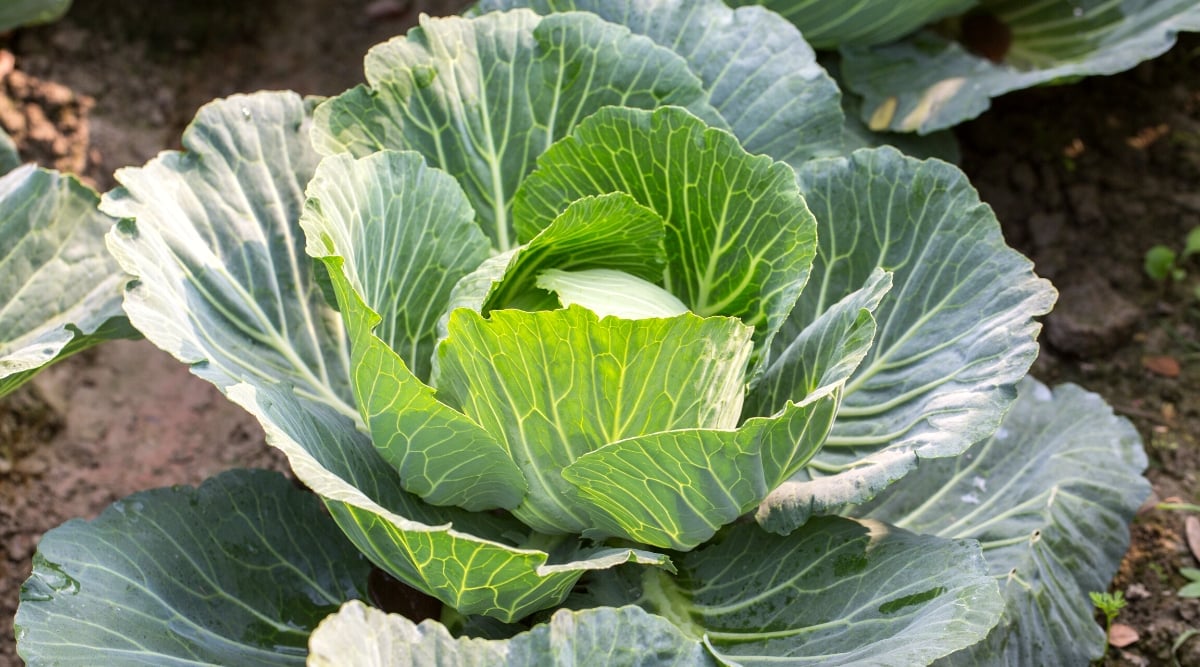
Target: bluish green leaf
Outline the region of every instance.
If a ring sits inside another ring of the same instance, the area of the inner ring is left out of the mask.
[[[802,190],[821,223],[820,245],[813,273],[822,278],[805,291],[777,339],[772,357],[782,354],[781,346],[880,268],[892,272],[893,286],[876,311],[877,331],[873,348],[847,384],[844,400],[828,442],[804,471],[775,491],[759,511],[759,520],[770,530],[785,532],[803,523],[813,513],[828,513],[846,503],[861,503],[906,473],[921,459],[955,456],[993,433],[1015,394],[1015,386],[1036,357],[1037,316],[1047,313],[1055,298],[1055,290],[1032,273],[1032,263],[1005,245],[998,222],[958,169],[936,160],[921,162],[886,148],[856,151],[850,158],[815,161],[799,173]]]
[[[816,61],[815,54],[795,27],[775,14],[756,7],[732,10],[719,0],[481,0],[479,11],[527,6],[542,14],[577,10],[591,12],[649,38],[683,57],[692,71],[702,80],[709,100],[748,152],[765,154],[796,167],[814,157],[842,153],[841,117],[838,88]]]
[[[914,530],[947,538],[980,540],[991,576],[999,582],[1007,602],[1003,620],[987,641],[953,656],[945,664],[964,665],[1085,664],[1100,658],[1106,640],[1103,630],[1095,622],[1087,593],[1106,589],[1128,547],[1128,525],[1151,489],[1141,474],[1148,463],[1137,432],[1127,420],[1114,415],[1099,397],[1070,384],[1052,390],[1029,378],[1020,385],[1020,395],[995,436],[976,445],[958,459],[922,461],[918,469],[860,512]]]
[[[637,549],[555,545],[554,555],[534,546],[555,542],[542,535],[531,534],[525,526],[508,516],[428,505],[403,489],[395,469],[386,463],[350,420],[319,404],[303,404],[280,387],[259,387],[243,384],[230,388],[226,394],[261,420],[269,443],[283,451],[298,479],[323,498],[336,522],[365,556],[396,578],[465,614],[483,614],[509,622],[560,603],[583,573],[629,562],[671,568],[668,557]]]
[[[345,153],[323,159],[308,189],[309,197],[301,223],[308,237],[308,254],[324,262],[349,333],[351,380],[362,416],[379,451],[398,471],[406,489],[437,505],[454,505],[473,510],[516,507],[524,496],[526,481],[501,444],[469,419],[434,399],[434,391],[421,380],[429,375],[437,322],[455,282],[486,257],[488,246],[459,187],[450,176],[427,167],[418,153],[385,151],[357,160]]]
[[[499,641],[452,636],[445,627],[429,619],[418,625],[403,616],[385,613],[353,601],[322,623],[313,635],[311,667],[332,667],[351,664],[360,667],[558,667],[566,665],[621,667],[704,667],[716,664],[698,640],[685,636],[671,623],[633,606],[556,612],[550,620],[512,638]]]
[[[104,196],[101,209],[122,220],[108,237],[109,247],[124,269],[138,279],[126,292],[125,308],[133,324],[152,342],[194,368],[193,372],[223,388],[243,381],[258,385],[288,383],[305,399],[328,405],[346,415],[356,416],[349,384],[349,356],[340,317],[326,302],[313,270],[313,260],[304,253],[303,233],[298,224],[304,201],[304,189],[318,161],[309,141],[309,108],[293,92],[233,96],[204,106],[182,137],[184,152],[164,152],[143,167],[120,169],[115,176],[122,186]]]
[[[816,223],[795,186],[793,170],[767,157],[748,155],[730,133],[708,127],[683,109],[665,108],[652,112],[608,107],[587,119],[567,138],[554,145],[538,160],[538,168],[524,181],[513,206],[520,238],[531,238],[547,226],[573,201],[586,196],[623,191],[663,217],[667,226],[665,245],[668,260],[663,285],[698,315],[729,315],[755,327],[755,345],[765,346],[783,322],[807,280],[815,249]]]
[[[113,504],[93,521],[73,520],[48,532],[40,542],[30,579],[23,585],[16,621],[19,654],[31,665],[304,665],[310,631],[327,615],[349,600],[364,597],[370,566],[340,532],[316,498],[276,472],[236,470],[212,478],[198,488],[178,487],[141,492]]]
[[[842,72],[849,88],[864,97],[862,116],[872,129],[927,133],[973,118],[988,108],[991,98],[1010,91],[1091,75],[1113,74],[1160,55],[1174,44],[1178,31],[1200,31],[1200,9],[1193,0],[1048,0],[1032,3],[1025,0],[981,0],[977,11],[956,22],[963,44],[928,30],[896,43],[868,48],[843,48]]]
[[[115,221],[97,211],[98,195],[73,177],[27,165],[0,177],[0,396],[10,392],[48,364],[83,349],[112,338],[137,336],[125,320],[121,305],[121,290],[126,279],[104,246],[104,235]]]
[[[662,319],[629,320],[612,317],[601,318],[579,306],[561,310],[534,312],[497,310],[487,319],[466,309],[450,314],[450,335],[440,349],[439,398],[456,407],[503,443],[529,482],[529,496],[513,513],[533,528],[546,533],[581,532],[591,525],[585,513],[571,502],[572,488],[558,472],[586,453],[630,436],[684,429],[732,429],[741,411],[743,377],[750,349],[750,330],[733,318],[700,318],[692,314]]]
[[[917,2],[896,2],[892,0],[853,0],[833,3],[820,0],[729,0],[733,6],[758,4],[778,13],[796,25],[814,49],[831,49],[843,46],[867,46],[891,42],[941,18],[963,12],[976,4],[979,0],[921,0]]]
[[[58,20],[67,12],[71,5],[71,0],[6,0],[0,7],[0,32],[6,32],[18,27],[54,22]]]
[[[635,601],[649,611],[669,619],[689,636],[700,637],[723,664],[746,665],[894,666],[925,664],[982,640],[997,621],[1004,605],[996,582],[988,576],[978,543],[915,534],[872,521],[861,523],[842,518],[821,517],[785,537],[764,532],[754,524],[734,525],[715,543],[677,557],[679,576],[660,576],[655,572],[625,569],[597,574],[589,587],[595,604],[620,605]]]
[[[421,27],[372,49],[366,58],[367,83],[326,102],[318,109],[315,142],[324,153],[347,151],[361,155],[385,148],[414,149],[458,179],[477,213],[482,229],[501,252],[516,246],[510,202],[517,187],[533,167],[535,158],[557,139],[569,133],[579,121],[605,105],[652,108],[666,103],[689,107],[713,123],[721,124],[720,116],[706,103],[701,84],[678,55],[624,29],[582,13],[541,18],[527,10],[473,18],[423,19]]]

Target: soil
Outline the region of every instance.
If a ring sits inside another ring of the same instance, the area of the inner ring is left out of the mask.
[[[1189,548],[1185,525],[1191,513],[1154,508],[1160,500],[1200,503],[1200,295],[1193,294],[1196,278],[1158,285],[1142,271],[1143,253],[1156,243],[1178,248],[1200,220],[1200,36],[1185,36],[1169,54],[1126,73],[1008,95],[979,119],[956,129],[963,146],[963,167],[1004,224],[1005,234],[1061,291],[1059,306],[1048,318],[1034,374],[1047,383],[1074,382],[1098,392],[1136,425],[1146,441],[1154,493],[1134,523],[1132,547],[1113,585],[1129,600],[1117,621],[1137,631],[1138,640],[1109,654],[1107,665],[1200,665],[1200,600],[1181,598],[1182,568],[1200,567],[1200,554]],[[215,97],[261,89],[292,89],[308,94],[335,94],[361,81],[362,56],[370,46],[407,29],[421,12],[448,14],[462,8],[462,0],[159,0],[150,4],[78,0],[64,21],[0,38],[0,123],[16,138],[25,159],[80,173],[102,191],[111,187],[115,168],[141,164],[162,149],[177,147],[181,131],[200,105]],[[0,400],[0,667],[16,664],[10,622],[40,534],[70,518],[91,518],[112,501],[140,489],[194,483],[229,467],[252,466],[286,469],[251,418],[164,353],[143,341],[107,344],[52,367],[15,394]],[[1187,267],[1200,278],[1200,260]]]

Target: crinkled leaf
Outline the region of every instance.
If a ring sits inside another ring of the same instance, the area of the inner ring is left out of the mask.
[[[764,154],[798,167],[812,157],[839,154],[842,150],[840,96],[838,88],[819,65],[810,46],[794,27],[773,13],[757,8],[731,9],[719,0],[482,0],[479,11],[527,6],[542,14],[577,10],[595,13],[678,53],[702,81],[710,101],[749,153]]]
[[[324,153],[347,151],[360,155],[385,148],[414,149],[459,180],[477,213],[484,232],[502,252],[517,244],[512,233],[511,199],[521,181],[533,167],[535,158],[557,139],[569,133],[579,121],[605,105],[652,108],[666,103],[689,107],[713,123],[721,123],[720,116],[706,103],[701,84],[680,57],[645,38],[581,12],[542,18],[528,11],[516,11],[473,18],[422,19],[421,26],[405,36],[377,46],[367,54],[365,68],[369,87],[360,86],[324,103],[318,110],[315,142]]]
[[[765,346],[786,317],[807,280],[816,245],[816,223],[797,190],[792,169],[765,156],[749,156],[730,133],[715,129],[680,108],[665,108],[652,112],[608,107],[588,118],[567,138],[553,145],[538,161],[538,168],[524,181],[513,206],[521,238],[531,238],[550,224],[570,203],[582,197],[623,191],[661,215],[667,224],[665,287],[698,314],[734,316],[755,328],[755,345]]]
[[[665,260],[663,246],[665,223],[659,215],[636,202],[629,194],[612,193],[594,197],[585,197],[573,202],[551,224],[515,253],[502,278],[491,288],[481,312],[485,314],[493,308],[510,307],[528,298],[541,272],[546,270],[573,271],[600,268],[624,272],[651,281],[660,281]]]
[[[1118,73],[1163,53],[1174,44],[1177,32],[1200,30],[1200,9],[1193,0],[1050,0],[1034,3],[1023,0],[983,0],[974,16],[970,13],[958,23],[962,45],[932,31],[923,31],[897,43],[871,48],[844,48],[842,70],[848,87],[865,98],[861,116],[872,128],[925,133],[948,127],[979,115],[990,105],[990,98],[1014,90],[1085,76]]]
[[[659,547],[680,550],[692,549],[712,537],[719,528],[730,523],[760,503],[774,487],[791,475],[819,449],[831,427],[840,395],[833,391],[802,405],[789,405],[776,417],[751,419],[735,431],[703,429],[683,430],[632,437],[584,455],[563,470],[562,477],[576,488],[592,527],[585,530],[584,535],[598,538],[616,536]]]
[[[0,6],[0,32],[5,32],[18,27],[54,22],[61,18],[70,8],[72,0],[5,0]]]
[[[830,49],[845,46],[866,46],[891,42],[941,18],[953,15],[971,8],[979,0],[922,0],[915,2],[897,2],[893,0],[853,0],[841,2],[830,2],[819,0],[729,0],[733,6],[758,4],[778,13],[796,25],[813,48]]]
[[[769,530],[785,532],[804,522],[811,513],[826,513],[845,503],[863,502],[904,474],[920,459],[954,456],[994,432],[1016,392],[1014,387],[1037,355],[1035,316],[1046,314],[1056,297],[1053,288],[1033,274],[1031,262],[1006,246],[994,215],[956,168],[938,161],[916,161],[888,148],[856,151],[850,158],[815,161],[799,173],[801,186],[823,227],[813,275],[822,276],[803,295],[775,343],[777,348],[880,268],[893,272],[893,286],[874,314],[878,324],[874,347],[850,380],[831,437],[807,469],[775,491],[760,510],[759,519]]]
[[[126,279],[104,246],[104,235],[115,222],[97,210],[98,195],[73,177],[28,165],[0,177],[0,396],[12,391],[43,367],[70,354],[112,338],[137,336],[125,320],[121,305],[121,290]]]
[[[427,378],[436,335],[436,322],[456,281],[487,256],[487,242],[473,220],[473,214],[456,182],[445,173],[428,168],[418,153],[385,151],[357,160],[344,153],[323,159],[308,189],[309,197],[301,224],[308,236],[308,253],[324,262],[349,332],[351,380],[360,410],[378,450],[398,471],[406,489],[437,505],[454,505],[474,510],[516,506],[525,494],[525,480],[502,446],[468,418],[437,401],[432,390],[413,371]]]
[[[740,524],[727,531],[718,543],[678,556],[679,576],[660,576],[654,572],[625,569],[596,574],[590,586],[592,602],[615,606],[635,601],[655,614],[666,617],[691,636],[701,637],[722,662],[741,665],[873,665],[881,667],[925,664],[982,640],[998,620],[1004,604],[996,582],[988,576],[978,543],[915,534],[872,521],[862,523],[838,517],[820,517],[786,537],[766,533],[753,524]]]
[[[177,487],[141,492],[113,504],[93,521],[73,520],[46,533],[39,545],[30,579],[23,584],[16,622],[19,654],[30,664],[181,665],[210,664],[263,665],[304,664],[309,634],[322,619],[348,600],[364,597],[370,567],[323,510],[318,499],[276,472],[237,469],[212,478],[197,488]]]
[[[388,465],[351,421],[320,404],[302,404],[279,387],[255,387],[243,384],[228,389],[227,396],[260,418],[269,443],[285,452],[297,477],[322,498],[340,527],[371,561],[405,583],[434,597],[464,614],[485,614],[508,622],[561,602],[584,571],[608,568],[627,562],[672,567],[666,556],[629,548],[558,549],[553,560],[547,552],[519,546],[533,537],[520,523],[506,516],[430,506],[402,489],[397,473]]]
[[[301,98],[291,92],[233,96],[204,106],[182,137],[184,152],[164,152],[143,167],[120,169],[115,176],[122,186],[104,196],[101,209],[124,220],[108,235],[109,247],[127,272],[139,278],[126,292],[125,307],[132,322],[149,340],[193,367],[195,373],[222,388],[243,381],[258,385],[288,383],[302,396],[330,406],[347,415],[356,415],[349,386],[348,353],[341,318],[326,302],[313,270],[313,260],[304,254],[303,234],[298,224],[304,201],[304,191],[318,160],[308,140],[309,112]]]
[[[773,356],[760,377],[755,378],[743,408],[743,415],[747,417],[771,415],[784,407],[788,401],[801,402],[826,393],[845,384],[871,349],[876,330],[876,323],[872,314],[892,286],[892,275],[877,267],[868,277],[863,287],[849,294],[820,315],[784,346],[781,339],[778,353]]]
[[[1137,432],[1128,421],[1114,415],[1099,397],[1070,384],[1052,390],[1029,378],[1020,385],[1020,395],[994,437],[978,444],[958,459],[922,461],[918,469],[861,512],[912,530],[948,538],[970,538],[980,540],[991,575],[1000,582],[1006,599],[1004,620],[985,642],[952,657],[947,664],[1085,664],[1100,658],[1106,638],[1095,621],[1087,593],[1106,589],[1128,547],[1128,524],[1149,493],[1149,484],[1140,474],[1148,464]]]
[[[674,625],[635,606],[590,609],[578,611],[559,610],[546,622],[509,639],[491,640],[452,636],[444,626],[430,619],[418,625],[402,615],[387,614],[358,602],[350,602],[319,626],[312,637],[310,667],[331,667],[350,664],[360,667],[439,667],[449,665],[463,667],[557,667],[568,665],[663,667],[702,667],[715,664],[700,642],[683,634]]]
[[[531,313],[507,310],[492,311],[490,320],[464,308],[451,314],[449,336],[440,349],[439,396],[465,413],[504,444],[525,475],[530,490],[525,502],[513,512],[524,522],[542,532],[581,532],[590,525],[585,513],[570,502],[571,487],[558,472],[585,453],[630,436],[687,428],[732,428],[737,423],[742,401],[742,378],[749,353],[750,330],[733,318],[701,318],[690,314],[672,318],[636,320],[601,318],[578,305],[566,309]]]

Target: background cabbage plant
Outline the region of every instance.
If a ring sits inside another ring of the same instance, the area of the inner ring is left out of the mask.
[[[111,664],[768,664],[906,664],[1058,655],[1065,665],[1098,655],[1103,641],[1085,594],[1110,577],[1125,546],[1119,535],[1147,491],[1144,456],[1133,430],[1090,393],[1021,381],[1036,353],[1037,317],[1050,309],[1055,293],[1002,238],[995,217],[953,165],[912,159],[889,147],[841,153],[841,109],[836,91],[790,23],[757,7],[731,11],[715,0],[644,9],[641,3],[576,3],[434,20],[367,53],[366,84],[323,102],[284,92],[237,96],[206,105],[183,136],[183,149],[120,172],[100,208],[118,220],[107,242],[130,281],[123,307],[137,329],[255,415],[311,496],[271,472],[231,471],[201,486],[137,493],[90,522],[72,521],[43,538],[17,615],[19,653],[31,664],[98,660]],[[421,623],[377,608],[381,572],[442,603],[442,615]],[[1077,536],[1103,526],[1104,550]]]

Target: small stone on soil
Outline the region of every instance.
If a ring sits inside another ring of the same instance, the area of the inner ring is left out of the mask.
[[[1128,339],[1142,315],[1140,308],[1115,291],[1099,274],[1087,272],[1073,282],[1062,288],[1057,306],[1046,319],[1046,333],[1050,344],[1060,351],[1082,358],[1093,357],[1107,353]]]

